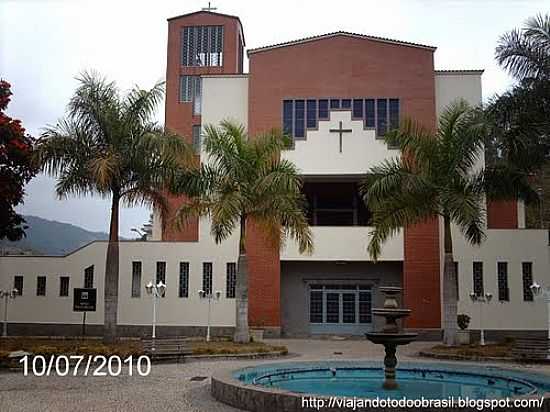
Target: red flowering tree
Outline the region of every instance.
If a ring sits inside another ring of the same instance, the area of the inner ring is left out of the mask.
[[[0,240],[6,238],[12,241],[21,239],[25,234],[25,221],[22,216],[16,213],[14,208],[23,202],[24,193],[24,187],[36,173],[36,169],[32,164],[31,160],[33,144],[33,138],[25,134],[25,130],[21,125],[20,120],[13,119],[4,113],[10,101],[11,92],[9,83],[0,79]]]

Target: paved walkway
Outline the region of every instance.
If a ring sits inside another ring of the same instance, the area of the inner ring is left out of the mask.
[[[23,376],[22,372],[0,373],[0,411],[68,411],[72,412],[87,411],[171,411],[200,412],[239,411],[213,400],[209,392],[209,378],[202,381],[190,381],[192,377],[200,376],[209,377],[214,373],[222,369],[234,369],[260,363],[275,362],[271,360],[203,361],[180,364],[153,365],[150,376],[144,377],[137,376],[101,377],[47,377]],[[381,360],[383,356],[383,348],[362,340],[270,340],[270,343],[286,345],[297,360],[316,360],[360,358],[370,360]],[[419,359],[415,356],[420,350],[430,347],[433,343],[416,342],[410,345],[399,349],[399,358],[405,360]],[[550,366],[531,366],[527,367],[507,365],[508,366],[545,372],[550,374]],[[276,361],[289,361],[288,357]],[[334,352],[343,352],[336,356]]]

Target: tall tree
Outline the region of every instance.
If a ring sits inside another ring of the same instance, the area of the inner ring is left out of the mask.
[[[454,264],[452,234],[454,224],[470,243],[476,245],[481,243],[485,236],[485,198],[496,199],[532,198],[533,194],[527,182],[527,175],[502,165],[497,168],[485,169],[480,161],[486,130],[484,122],[479,113],[461,99],[450,104],[440,116],[438,130],[434,133],[412,120],[405,120],[399,129],[386,134],[387,142],[400,148],[402,156],[388,160],[372,168],[369,176],[361,186],[364,199],[373,214],[373,229],[367,250],[375,261],[379,257],[383,243],[405,226],[422,222],[437,216],[443,222],[444,254],[443,296],[444,314],[444,342],[448,345],[456,345],[457,315],[457,301],[456,276]]]
[[[32,163],[33,138],[26,134],[21,124],[20,120],[14,119],[5,114],[11,95],[11,85],[4,80],[0,80],[0,186],[2,195],[0,197],[0,240],[5,239],[12,241],[20,240],[25,235],[26,223],[23,217],[15,211],[15,207],[23,203],[24,187],[36,174],[36,169]]]
[[[37,143],[36,159],[46,173],[57,177],[56,191],[60,198],[72,195],[96,195],[111,199],[111,209],[109,239],[106,256],[104,291],[105,310],[104,321],[104,340],[111,343],[117,339],[117,321],[119,274],[119,209],[121,202],[125,205],[152,205],[164,215],[167,209],[163,190],[178,169],[187,167],[193,159],[193,149],[179,137],[166,131],[153,121],[156,108],[164,96],[163,83],[157,83],[150,91],[136,87],[123,96],[115,85],[94,73],[84,73],[77,79],[80,83],[68,106],[68,115],[55,126],[47,128]]]
[[[497,62],[519,82],[502,95],[492,99],[486,110],[491,127],[491,139],[488,143],[488,160],[491,164],[505,162],[534,175],[530,183],[538,188],[541,194],[550,193],[550,14],[540,14],[528,19],[522,28],[510,31],[500,37],[495,53]],[[531,206],[527,210],[528,217],[534,214],[547,217],[544,219],[537,218],[534,220],[545,226],[542,221],[550,222],[550,202],[542,203],[542,195],[536,211]]]
[[[300,252],[312,251],[312,238],[304,211],[305,198],[301,191],[302,183],[296,168],[290,161],[280,159],[281,150],[289,147],[290,140],[276,130],[249,140],[243,126],[227,121],[222,121],[220,127],[206,126],[203,144],[206,159],[201,168],[192,178],[185,173],[183,180],[174,186],[173,191],[186,193],[189,197],[177,212],[177,219],[180,225],[185,223],[190,217],[208,216],[211,221],[211,232],[216,242],[221,242],[229,237],[235,230],[239,230],[239,255],[237,265],[236,292],[236,327],[234,340],[241,343],[249,341],[248,314],[248,262],[246,244],[247,226],[252,223],[259,226],[270,243],[276,248],[288,236],[296,240],[299,245]]]

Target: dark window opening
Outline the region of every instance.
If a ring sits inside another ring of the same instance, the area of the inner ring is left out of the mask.
[[[226,272],[226,297],[229,298],[235,298],[236,286],[236,263],[230,262],[231,263],[227,263]]]
[[[387,99],[377,99],[377,136],[384,136],[387,131]]]
[[[93,288],[94,280],[94,265],[90,265],[92,266],[87,267],[84,272],[84,288]]]
[[[375,103],[374,99],[369,99],[365,100],[365,126],[369,128],[374,128],[375,126]]]
[[[477,296],[484,296],[483,272],[483,262],[473,262],[473,280],[474,294]]]
[[[207,294],[211,294],[212,292],[212,270],[213,272],[212,263],[210,262],[203,262],[203,275],[202,290]]]
[[[46,276],[38,276],[37,279],[37,284],[36,295],[39,296],[46,296]]]
[[[70,296],[69,295],[69,277],[67,276],[61,276],[60,279],[60,287],[59,296],[64,297]]]
[[[188,298],[189,290],[189,262],[180,262],[179,283],[179,287],[178,296],[181,298]]]
[[[309,128],[316,128],[317,126],[317,101],[315,100],[307,100],[307,106],[306,127]]]
[[[497,262],[497,269],[498,291],[498,297],[499,301],[509,301],[508,273],[507,262]]]
[[[321,119],[325,120],[329,118],[328,101],[327,99],[322,99],[318,101],[319,107],[319,119]]]
[[[303,187],[303,191],[306,197],[308,205],[307,213],[310,226],[368,226],[371,219],[371,214],[359,194],[358,182],[306,182]]]
[[[295,114],[294,137],[305,137],[305,129],[304,125],[305,117],[305,104],[304,100],[297,100],[294,102]]]
[[[17,295],[20,296],[23,294],[23,283],[24,283],[23,279],[24,279],[22,275],[17,275],[15,276],[14,277],[14,289],[18,290],[17,291]]]
[[[353,102],[353,108],[352,117],[358,119],[363,119],[363,99],[354,99]]]
[[[522,270],[523,292],[523,301],[533,301],[533,294],[531,288],[530,288],[533,283],[533,279],[532,262],[522,262]]]

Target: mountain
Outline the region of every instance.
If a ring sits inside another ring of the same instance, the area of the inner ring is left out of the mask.
[[[26,237],[19,241],[13,242],[4,240],[0,242],[0,252],[8,254],[31,254],[54,255],[64,255],[94,240],[108,240],[108,234],[103,232],[92,232],[71,224],[48,220],[34,216],[24,216],[28,226],[26,233]]]

